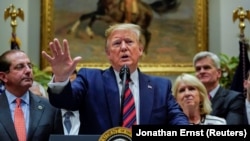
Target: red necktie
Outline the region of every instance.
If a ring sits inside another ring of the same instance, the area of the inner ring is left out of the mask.
[[[18,137],[18,141],[26,141],[26,130],[24,116],[21,106],[21,100],[22,99],[18,98],[16,100],[16,107],[14,113],[14,122],[16,133]]]
[[[129,87],[129,81],[126,81],[125,91],[124,95],[123,112],[123,122],[122,126],[124,127],[131,128],[133,127],[131,126],[136,124],[136,113],[134,100],[133,95]]]
[[[208,96],[209,100],[212,100],[212,97],[209,92]]]

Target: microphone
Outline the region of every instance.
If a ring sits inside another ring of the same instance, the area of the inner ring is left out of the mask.
[[[130,79],[130,71],[128,67],[126,66],[128,65],[124,65],[120,70],[120,71],[119,75],[122,81],[121,97],[122,99],[124,96],[124,94],[126,82],[129,77]]]
[[[130,71],[128,67],[126,66],[128,65],[124,65],[120,70],[120,71],[119,75],[122,81],[122,86],[125,86],[126,81],[129,77],[130,79]]]
[[[120,116],[121,116],[120,120],[120,124],[122,127],[123,119],[123,110],[124,96],[126,82],[129,77],[130,79],[130,71],[128,67],[126,66],[128,65],[124,65],[120,70],[120,71],[119,75],[122,81],[121,97],[121,107],[120,105],[121,109],[121,113]]]

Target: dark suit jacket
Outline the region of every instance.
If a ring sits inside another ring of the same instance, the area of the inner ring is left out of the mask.
[[[59,110],[51,105],[47,99],[30,93],[30,120],[28,132],[27,141],[48,141],[49,139],[50,134],[63,134],[63,129],[59,128],[58,124],[61,124],[58,118]],[[0,95],[0,126],[0,140],[3,141],[18,141],[13,121],[11,117],[11,115],[7,98],[5,94],[6,93],[4,93]]]
[[[245,115],[245,98],[243,94],[238,92],[226,89],[222,87],[220,87],[213,98],[212,99],[212,108],[213,110],[211,114],[214,115],[225,118],[227,122],[228,125],[234,125],[245,124],[244,113]]]
[[[245,114],[244,119],[244,124],[246,125],[250,125],[248,122],[247,114],[247,110],[245,106],[245,111],[244,116]]]
[[[245,104],[246,104],[246,95],[244,95],[245,101],[244,99],[245,102],[244,107],[245,105],[244,118],[243,116],[244,123],[242,124],[246,125],[250,125],[248,122],[247,113],[248,115],[247,110],[247,108]]]
[[[119,91],[117,83],[113,69],[111,68],[105,70],[91,69],[80,69],[77,75],[77,77],[72,83],[68,83],[60,94],[56,94],[52,92],[50,88],[48,89],[49,99],[52,105],[56,107],[61,108],[72,110],[79,110],[80,114],[81,125],[79,133],[82,134],[101,134],[110,128],[115,127],[120,125],[120,100]],[[163,124],[168,125],[188,124],[188,120],[173,97],[171,91],[171,81],[167,79],[158,77],[150,76],[144,74],[139,71],[139,89],[140,95],[139,99],[140,111],[140,124]]]

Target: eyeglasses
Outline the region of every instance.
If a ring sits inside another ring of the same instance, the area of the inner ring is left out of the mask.
[[[17,64],[17,65],[13,67],[13,71],[14,70],[20,71],[26,69],[28,67],[30,69],[31,69],[33,68],[33,64],[32,63],[29,63],[25,64]],[[11,71],[9,70],[8,70],[7,73]]]

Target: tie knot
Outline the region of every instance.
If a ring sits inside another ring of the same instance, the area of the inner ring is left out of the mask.
[[[21,98],[16,98],[16,102],[17,106],[20,106],[21,104]]]
[[[126,84],[130,84],[128,83],[132,81],[131,80],[129,77],[126,81]]]
[[[64,114],[65,118],[68,118],[73,115],[73,112],[72,111],[68,111]]]

